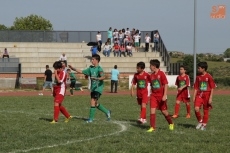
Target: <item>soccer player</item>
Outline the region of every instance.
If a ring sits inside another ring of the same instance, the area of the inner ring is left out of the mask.
[[[146,132],[151,132],[155,131],[156,125],[155,127],[156,117],[156,109],[159,109],[162,113],[167,121],[169,125],[169,129],[172,130],[174,130],[174,125],[170,116],[167,110],[167,98],[168,82],[165,73],[159,69],[160,65],[160,61],[156,59],[152,59],[151,61],[150,59],[150,68],[152,72],[151,76],[150,74],[150,78],[151,90],[152,92],[150,96],[150,129]]]
[[[131,96],[135,95],[134,94],[134,88],[137,83],[137,101],[138,103],[141,107],[140,115],[140,119],[138,119],[138,122],[142,124],[146,123],[146,106],[148,102],[148,89],[147,89],[150,78],[149,74],[148,73],[144,71],[145,67],[145,63],[143,62],[138,62],[136,66],[137,73],[135,73],[133,78],[132,81],[131,92]]]
[[[73,96],[73,91],[75,88],[76,81],[76,77],[74,73],[72,73],[70,69],[67,69],[68,75],[69,73],[70,85],[70,93],[71,95],[69,96]]]
[[[54,117],[52,122],[49,122],[53,124],[58,122],[59,112],[60,112],[66,117],[65,122],[68,122],[72,117],[65,108],[62,104],[66,90],[66,73],[63,71],[62,64],[60,61],[53,63],[54,70],[55,68],[54,74],[55,72],[55,78],[57,82],[57,84],[53,87],[54,105]]]
[[[92,61],[91,59],[92,64],[90,67],[84,70],[82,70],[74,68],[70,65],[69,64],[69,68],[79,73],[83,73],[85,75],[89,76],[91,80],[91,104],[89,118],[86,122],[89,123],[93,122],[95,114],[96,108],[106,114],[108,122],[110,119],[111,115],[111,111],[105,108],[103,105],[98,103],[98,100],[102,94],[102,93],[104,86],[104,81],[103,81],[105,78],[104,72],[101,66],[99,66],[100,58],[101,57],[97,54],[93,54],[95,55],[92,55]]]
[[[208,67],[208,66],[207,62],[201,62],[197,64],[198,70],[199,74],[200,73],[196,78],[194,86],[194,94],[193,98],[195,109],[195,114],[198,121],[198,126],[197,124],[196,129],[206,130],[206,126],[209,118],[209,109],[213,108],[212,107],[212,100],[214,89],[216,86],[212,77],[209,73],[206,72]],[[200,109],[203,104],[203,114],[204,112],[203,119],[201,116]]]
[[[190,95],[189,91],[190,81],[189,77],[186,73],[186,69],[185,66],[181,65],[180,68],[180,74],[177,78],[175,84],[177,86],[178,90],[176,99],[175,110],[174,115],[171,117],[176,118],[177,118],[179,114],[180,104],[180,102],[184,102],[186,104],[186,108],[187,112],[186,118],[190,118]]]

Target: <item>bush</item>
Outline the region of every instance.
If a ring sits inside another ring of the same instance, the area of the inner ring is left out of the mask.
[[[220,85],[226,86],[230,86],[230,77],[222,77],[220,78],[214,78],[214,80],[218,87],[219,84]]]

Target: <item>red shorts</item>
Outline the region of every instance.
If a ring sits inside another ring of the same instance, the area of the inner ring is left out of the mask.
[[[147,104],[149,100],[147,95],[140,98],[138,96],[137,99],[138,105],[141,105],[143,103]]]
[[[186,103],[189,102],[190,102],[190,98],[181,96],[182,95],[177,95],[177,96],[176,100],[182,102]]]
[[[60,88],[55,87],[54,86],[53,91],[54,102],[61,103],[62,103],[64,99],[64,95],[60,94]]]
[[[213,105],[209,104],[210,93],[208,92],[209,93],[205,93],[203,92],[202,94],[198,94],[195,99],[195,102],[194,106],[197,107],[201,108],[202,104],[203,106],[203,108],[204,110],[208,110],[212,108],[212,106]]]
[[[64,96],[60,94],[58,94],[54,96],[54,102],[58,103],[62,103],[64,99]]]
[[[156,108],[162,111],[165,110],[167,110],[167,100],[163,101],[162,102],[162,97],[157,97],[151,96],[150,99],[150,108]]]

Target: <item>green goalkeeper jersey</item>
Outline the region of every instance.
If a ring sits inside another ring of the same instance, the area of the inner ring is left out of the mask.
[[[99,66],[99,65],[95,67],[96,66],[91,65],[93,66],[91,66],[88,68],[82,71],[82,73],[90,77],[99,78],[103,76],[104,76],[104,72],[102,68],[102,67]],[[97,80],[91,79],[91,92],[94,92],[95,91],[100,93],[101,95],[104,87],[104,81],[102,80]]]
[[[75,75],[72,71],[69,75],[71,83],[72,82],[76,82],[76,80],[77,80]]]

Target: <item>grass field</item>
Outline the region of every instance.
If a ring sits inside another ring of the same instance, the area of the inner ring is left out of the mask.
[[[53,98],[50,96],[37,97],[33,96],[27,97],[1,97],[0,116],[0,153],[11,152],[52,153],[69,153],[76,152],[82,153],[95,152],[118,153],[172,153],[215,153],[228,152],[230,145],[230,133],[229,110],[230,96],[223,95],[219,96],[214,96],[213,103],[214,108],[211,112],[211,117],[206,131],[195,130],[196,120],[193,111],[191,119],[185,119],[185,106],[181,105],[180,117],[175,120],[175,131],[168,131],[168,125],[163,117],[158,110],[157,117],[157,131],[150,133],[145,132],[149,128],[149,124],[139,126],[136,122],[139,116],[139,108],[134,98],[127,96],[102,96],[100,102],[112,111],[112,120],[108,122],[104,114],[98,111],[96,113],[95,122],[88,124],[83,119],[88,117],[89,107],[89,96],[84,96],[66,97],[64,104],[71,114],[76,117],[72,119],[69,123],[64,123],[64,117],[60,114],[59,123],[52,125],[48,122],[52,120],[53,112]],[[169,96],[168,104],[170,113],[173,114],[174,96]]]

